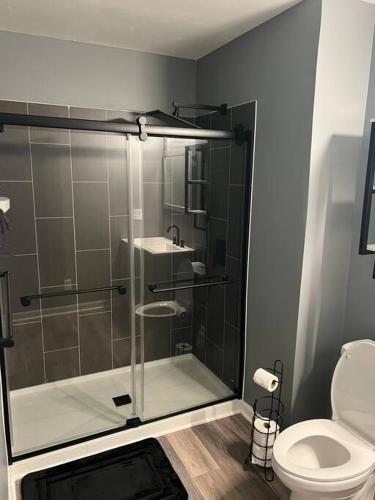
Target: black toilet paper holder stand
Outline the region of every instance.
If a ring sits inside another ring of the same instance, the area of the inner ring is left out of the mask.
[[[248,462],[252,463],[253,458],[257,460],[257,467],[263,468],[265,480],[269,482],[273,481],[274,477],[274,472],[271,463],[271,457],[274,440],[281,430],[283,423],[284,404],[281,399],[284,367],[281,360],[275,360],[272,368],[267,368],[267,370],[277,376],[279,382],[277,388],[268,396],[264,396],[255,400],[253,406],[253,412],[250,441],[250,450],[244,462],[245,466]],[[265,432],[257,431],[265,437],[261,440],[264,444],[258,442],[254,439],[255,419],[260,419],[266,422],[265,427]],[[258,457],[254,452],[254,445],[259,447],[265,449],[264,457]],[[276,428],[273,432],[269,423],[272,419],[276,424]]]

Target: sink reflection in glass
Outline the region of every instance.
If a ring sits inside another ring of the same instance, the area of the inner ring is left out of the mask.
[[[172,240],[164,237],[148,237],[146,238],[135,238],[134,243],[135,247],[146,251],[151,254],[157,255],[158,254],[162,254],[181,253],[183,252],[190,253],[195,250],[187,246],[181,247],[177,245],[173,244]],[[127,238],[122,240],[128,243]]]

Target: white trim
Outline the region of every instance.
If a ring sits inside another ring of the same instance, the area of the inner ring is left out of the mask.
[[[252,406],[243,400],[236,400],[238,405],[238,412],[242,414],[242,415],[247,421],[252,422],[252,420],[254,413]]]
[[[241,414],[250,422],[252,415],[252,408],[242,400],[232,400],[168,418],[116,433],[55,451],[17,462],[9,467],[10,495],[10,500],[21,500],[20,489],[20,480],[28,473],[57,465],[88,456],[144,439],[151,437],[158,437],[195,426],[237,414]]]
[[[250,188],[250,196],[249,219],[248,235],[247,256],[247,271],[246,288],[245,292],[246,296],[245,311],[245,320],[244,343],[243,350],[244,348],[244,359],[242,389],[242,398],[245,398],[246,377],[247,355],[248,322],[249,294],[250,272],[250,263],[251,241],[252,212],[253,206],[254,177],[255,165],[256,143],[257,127],[258,105],[258,99],[252,100],[247,103],[255,102],[254,132],[252,155],[252,172]]]

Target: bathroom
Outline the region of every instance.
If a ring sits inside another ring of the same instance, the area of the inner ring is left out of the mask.
[[[371,210],[375,133],[370,138],[375,111],[375,2],[363,0],[273,0],[267,3],[241,0],[232,5],[222,1],[182,4],[165,0],[89,1],[0,1],[0,227],[1,367],[0,500],[104,499],[147,498],[140,480],[125,493],[119,474],[101,483],[105,459],[122,465],[127,453],[150,453],[167,461],[166,490],[151,498],[229,499],[373,499],[375,488],[375,402],[373,392],[374,321],[373,294],[375,224]],[[262,401],[276,402],[275,432],[267,431],[266,457],[258,463],[252,459],[255,423]],[[96,464],[85,491],[76,490],[69,472],[70,490],[35,486],[86,464]],[[279,384],[269,392],[253,381],[256,370],[274,371]],[[148,478],[143,461],[140,471],[120,469],[126,477]],[[313,443],[311,435],[327,437]]]

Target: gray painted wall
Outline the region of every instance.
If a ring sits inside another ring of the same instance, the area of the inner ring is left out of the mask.
[[[158,108],[168,111],[174,99],[178,101],[195,101],[196,92],[195,88],[196,66],[195,61],[134,51],[88,44],[64,41],[0,31],[0,66],[1,70],[0,87],[0,98],[4,99],[109,109],[148,110]]]
[[[253,371],[260,366],[270,366],[275,358],[281,358],[285,362],[286,378],[284,396],[289,409],[291,399],[293,368],[305,229],[316,61],[318,48],[321,10],[321,0],[309,0],[302,3],[226,45],[198,61],[197,86],[197,97],[199,102],[217,103],[226,102],[233,105],[254,99],[258,100],[254,170],[248,299],[247,358],[245,374],[245,400],[251,404],[257,391],[252,381]]]
[[[353,186],[356,190],[355,200],[352,206],[353,216],[351,222],[351,226],[353,233],[353,238],[347,294],[345,321],[343,336],[343,342],[359,339],[369,338],[375,340],[375,309],[374,305],[375,291],[375,281],[372,277],[374,262],[374,256],[359,256],[358,251],[363,199],[368,153],[370,133],[370,120],[375,117],[375,38],[374,40],[371,70],[368,92],[367,106],[362,146],[362,155],[359,167],[356,171],[357,181]],[[370,242],[375,242],[375,223],[370,229]],[[374,216],[374,204],[372,214]]]
[[[299,314],[293,388],[293,420],[330,416],[330,390],[332,374],[340,353],[340,348],[344,340],[343,335],[345,304],[347,285],[353,291],[357,281],[355,276],[348,277],[353,232],[359,230],[359,221],[354,221],[354,206],[356,194],[356,183],[361,162],[361,152],[372,50],[375,7],[357,0],[323,0],[321,29],[317,68],[312,139],[308,207]],[[357,331],[357,338],[364,338],[363,328],[356,313],[353,326]],[[356,260],[363,270],[370,260],[363,257]],[[372,271],[368,267],[365,282],[370,284]],[[359,252],[357,234],[353,241],[355,252]],[[371,294],[369,290],[367,308],[372,311]],[[365,296],[356,294],[356,304]],[[374,339],[374,325],[370,332]]]

